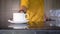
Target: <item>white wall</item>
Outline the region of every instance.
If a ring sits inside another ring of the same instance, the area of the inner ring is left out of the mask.
[[[0,0],[0,27],[2,28],[9,27],[6,25],[9,25],[8,20],[10,18],[12,18],[12,14],[15,12],[18,12],[19,10],[19,6],[20,0]]]
[[[49,11],[52,7],[52,0],[45,0],[45,13],[49,18]]]

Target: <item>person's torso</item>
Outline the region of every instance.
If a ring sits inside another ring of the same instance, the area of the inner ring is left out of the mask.
[[[28,6],[28,10],[30,11],[26,12],[30,15],[29,16],[30,21],[43,21],[44,13],[44,1],[42,0],[29,0],[28,4],[29,2]]]

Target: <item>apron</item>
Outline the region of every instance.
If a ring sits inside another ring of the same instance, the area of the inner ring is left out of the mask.
[[[21,2],[20,6],[24,6],[28,8],[26,14],[28,14],[27,17],[29,20],[28,25],[29,23],[29,28],[34,29],[39,29],[44,27],[44,0],[21,0]]]

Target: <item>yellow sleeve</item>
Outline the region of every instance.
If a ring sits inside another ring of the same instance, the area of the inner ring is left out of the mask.
[[[28,0],[21,0],[20,7],[22,6],[26,6],[24,7],[28,8]]]

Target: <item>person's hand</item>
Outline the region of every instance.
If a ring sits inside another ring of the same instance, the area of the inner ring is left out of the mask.
[[[20,9],[21,11],[22,9],[25,13],[27,10],[28,9],[24,6],[21,6]]]

